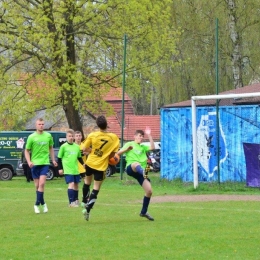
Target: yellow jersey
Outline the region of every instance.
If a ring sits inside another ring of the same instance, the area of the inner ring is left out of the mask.
[[[119,139],[117,135],[113,133],[111,133],[100,131],[95,131],[97,132],[90,133],[87,138],[83,143],[85,148],[87,148],[91,147],[91,151],[87,158],[86,164],[90,167],[97,170],[101,171],[105,171],[107,169],[109,160],[109,155],[113,152],[117,152],[119,149]]]
[[[79,173],[85,173],[86,171],[84,166],[78,161],[78,165]],[[85,165],[87,159],[87,155],[82,155],[82,159]],[[84,148],[85,147],[83,143],[82,143],[78,146],[80,146],[81,155]]]

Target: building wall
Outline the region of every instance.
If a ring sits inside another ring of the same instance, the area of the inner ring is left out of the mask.
[[[197,107],[197,117],[196,121],[198,144],[198,159],[199,181],[243,181],[247,180],[249,170],[254,168],[256,173],[260,171],[259,158],[251,148],[247,149],[245,155],[245,144],[260,144],[260,112],[258,104],[248,106],[228,106],[219,108],[219,128],[217,128],[216,113],[215,107]],[[161,177],[170,180],[178,178],[188,182],[193,181],[193,171],[192,130],[191,107],[186,107],[182,108],[161,108]],[[219,156],[217,152],[217,136],[219,136]],[[217,170],[218,158],[219,158],[220,169],[219,174]],[[260,184],[260,177],[258,181]]]

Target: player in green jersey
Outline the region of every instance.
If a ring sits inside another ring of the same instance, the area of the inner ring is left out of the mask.
[[[39,206],[42,205],[43,207],[43,212],[47,214],[48,210],[47,205],[44,200],[44,191],[46,180],[47,174],[49,170],[49,166],[50,162],[49,158],[50,156],[55,167],[58,163],[55,161],[53,148],[53,139],[50,133],[44,132],[44,120],[40,117],[36,122],[36,132],[32,133],[28,138],[26,144],[25,152],[25,157],[29,167],[31,168],[32,178],[33,178],[36,190],[36,201],[34,207],[35,214],[39,214],[40,212]]]
[[[74,142],[74,132],[72,129],[68,130],[66,134],[66,138],[67,142],[61,145],[58,155],[58,160],[59,174],[61,175],[65,174],[65,180],[68,185],[68,189],[67,191],[69,202],[69,207],[78,207],[78,203],[75,202],[78,200],[78,184],[80,181],[80,176],[78,166],[78,161],[85,167],[81,154],[79,145],[75,143]]]
[[[151,135],[151,129],[148,127],[146,127],[145,132],[142,130],[136,130],[134,137],[134,141],[130,142],[127,142],[117,154],[121,155],[126,152],[126,168],[125,170],[128,175],[136,179],[142,187],[144,189],[145,193],[143,200],[143,205],[140,214],[140,216],[152,221],[155,219],[147,212],[150,201],[152,194],[152,189],[151,184],[149,178],[147,178],[147,174],[145,170],[147,166],[147,151],[155,149],[154,143],[153,139]],[[147,135],[150,142],[150,146],[142,145],[141,144],[145,134]]]

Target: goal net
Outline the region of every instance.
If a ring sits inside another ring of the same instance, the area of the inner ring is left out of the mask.
[[[194,96],[191,98],[192,108],[192,128],[193,174],[194,188],[198,187],[200,181],[216,181],[220,182],[231,181],[246,181],[248,186],[256,187],[260,187],[260,92],[255,93],[236,94],[216,95]]]

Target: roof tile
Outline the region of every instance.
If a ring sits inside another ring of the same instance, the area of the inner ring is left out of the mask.
[[[148,126],[150,127],[152,131],[151,133],[154,140],[160,140],[160,116],[158,115],[125,115],[125,122],[123,131],[123,136],[124,140],[128,141],[133,140],[135,131],[138,129],[145,130],[145,127]],[[118,117],[114,116],[112,116],[107,118],[108,122],[109,131],[113,132],[119,136],[120,139],[121,137],[121,122]],[[146,137],[145,135],[144,140],[144,141],[148,141],[147,135]]]

